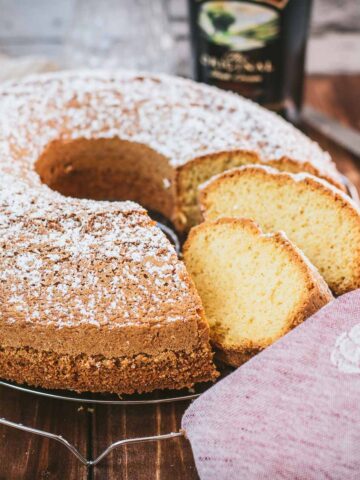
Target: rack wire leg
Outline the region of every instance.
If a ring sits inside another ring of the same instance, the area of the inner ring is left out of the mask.
[[[23,425],[23,424],[13,422],[4,418],[0,418],[0,424],[30,433],[45,437],[58,442],[65,446],[79,461],[88,467],[91,467],[96,465],[106,457],[113,450],[118,447],[130,444],[142,443],[156,441],[160,441],[185,436],[182,431],[154,436],[142,437],[120,440],[109,445],[99,456],[94,459],[88,459],[81,454],[78,449],[67,440],[60,435],[55,434]]]

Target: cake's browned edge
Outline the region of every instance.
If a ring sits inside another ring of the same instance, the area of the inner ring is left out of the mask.
[[[188,310],[184,309],[182,318],[176,321],[170,320],[159,326],[153,318],[134,325],[103,325],[99,327],[92,325],[68,326],[60,328],[52,323],[32,324],[23,319],[13,322],[3,322],[0,329],[0,378],[47,388],[56,388],[80,391],[93,391],[123,393],[143,392],[159,389],[192,387],[195,383],[214,380],[218,375],[213,362],[213,354],[209,341],[209,327],[205,319],[202,304],[190,276],[186,273],[182,280],[186,283],[188,291]],[[5,309],[3,313],[4,321],[9,312]],[[148,219],[149,225],[155,225],[155,221]]]
[[[68,389],[78,391],[104,392],[122,394],[126,394],[147,392],[158,389],[179,389],[190,387],[199,382],[214,381],[218,374],[212,362],[213,353],[207,344],[200,341],[197,346],[192,352],[181,351],[177,352],[165,351],[155,356],[149,356],[140,354],[133,357],[107,358],[101,355],[91,356],[85,354],[76,356],[68,355],[60,355],[53,352],[39,351],[30,348],[22,348],[0,347],[0,370],[2,378],[20,383],[26,383],[30,385],[53,389]]]
[[[266,162],[261,162],[261,166],[269,166],[278,169],[280,172],[297,174],[298,173],[307,173],[313,175],[318,178],[322,179],[326,181],[340,190],[346,193],[346,187],[342,181],[340,175],[337,170],[331,174],[325,170],[320,170],[309,161],[307,162],[300,162],[296,160],[292,159],[288,157],[284,157],[274,160],[270,160]],[[335,166],[333,162],[331,163]]]
[[[291,260],[297,264],[301,270],[304,276],[306,288],[302,299],[296,311],[289,319],[280,335],[272,341],[277,340],[307,319],[328,303],[334,299],[332,294],[324,279],[303,253],[303,252],[294,245],[290,241],[282,231],[271,234],[271,238],[279,245],[288,252]],[[215,349],[215,357],[224,363],[236,367],[241,365],[273,343],[258,343],[248,342],[237,346],[224,343],[222,333],[210,330],[211,342]],[[214,226],[222,224],[226,224],[235,227],[239,226],[249,228],[258,236],[264,236],[263,232],[257,224],[253,220],[245,218],[232,218],[224,217],[213,221],[206,221],[199,225],[191,229],[189,236],[184,246],[184,256],[189,248],[191,242],[198,233]],[[269,239],[269,234],[265,236]]]
[[[194,301],[197,305],[197,318],[184,318],[184,322],[175,322],[175,326],[179,326],[182,338],[177,341],[176,336],[177,331],[172,322],[161,332],[153,328],[145,335],[143,347],[136,341],[132,347],[137,347],[137,351],[129,346],[122,355],[113,356],[106,354],[93,354],[87,349],[82,349],[80,344],[73,350],[67,338],[67,349],[58,350],[33,348],[31,341],[27,345],[15,344],[10,341],[0,346],[0,378],[45,388],[124,394],[148,392],[158,389],[179,389],[190,387],[199,382],[215,381],[218,374],[213,362],[213,354],[209,341],[209,327],[205,318],[201,302],[190,276],[185,279]],[[102,345],[104,340],[111,342],[110,330],[103,340],[101,332],[97,333],[98,342]],[[56,339],[57,332],[52,330],[47,346],[51,348],[51,339]]]
[[[214,381],[218,374],[213,362],[213,354],[209,341],[209,327],[205,319],[201,301],[189,276],[186,280],[193,299],[198,305],[196,318],[184,318],[184,322],[174,322],[183,327],[181,341],[177,342],[174,337],[175,331],[165,328],[162,337],[158,335],[162,332],[153,330],[153,347],[145,353],[147,341],[143,346],[143,350],[135,351],[129,347],[128,354],[114,356],[101,354],[92,354],[87,348],[81,352],[81,345],[73,350],[68,338],[67,344],[69,348],[61,351],[55,351],[51,349],[35,349],[30,341],[27,345],[17,345],[7,341],[0,346],[0,378],[45,388],[125,394],[148,392],[158,389],[179,389],[190,387],[199,382]],[[100,343],[103,341],[100,331],[97,336]],[[56,332],[51,332],[50,338],[56,338]],[[192,328],[196,322],[196,331]],[[107,335],[107,342],[112,339]],[[158,345],[158,338],[162,339]]]

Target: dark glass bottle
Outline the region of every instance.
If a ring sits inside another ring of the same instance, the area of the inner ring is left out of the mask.
[[[243,0],[189,0],[192,44],[195,76],[196,80],[236,92],[282,114],[292,121],[297,121],[302,101],[305,51],[311,7],[311,0]]]

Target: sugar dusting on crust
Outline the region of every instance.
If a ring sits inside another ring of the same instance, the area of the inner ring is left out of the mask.
[[[131,202],[99,202],[65,198],[45,188],[35,189],[5,173],[0,184],[0,243],[1,247],[0,294],[1,309],[0,320],[12,323],[20,319],[29,323],[52,323],[59,327],[74,326],[84,323],[100,326],[106,324],[111,327],[146,322],[155,324],[183,319],[185,314],[196,316],[197,301],[189,292],[185,268],[178,260],[173,248],[142,208]]]
[[[201,155],[223,151],[241,149],[255,151],[261,160],[266,161],[288,158],[301,162],[310,162],[329,174],[334,173],[334,167],[327,153],[323,152],[318,145],[278,116],[237,95],[183,79],[165,76],[145,76],[128,73],[90,72],[76,73],[69,72],[33,77],[27,81],[16,84],[9,84],[0,90],[1,110],[7,117],[5,128],[9,135],[16,124],[15,140],[19,148],[29,148],[28,137],[35,133],[37,144],[41,149],[51,140],[61,137],[80,138],[117,137],[146,144],[169,158],[172,165],[179,166]]]
[[[0,230],[1,253],[0,288],[0,320],[10,323],[20,319],[27,322],[52,323],[60,327],[85,323],[114,326],[144,321],[157,323],[176,320],[196,313],[197,299],[189,292],[184,265],[179,263],[174,250],[157,227],[153,225],[142,208],[131,202],[100,202],[66,198],[44,186],[34,170],[34,164],[49,142],[56,139],[95,138],[118,138],[145,144],[167,157],[173,166],[179,166],[200,155],[236,149],[255,150],[263,161],[287,157],[302,161],[309,161],[331,174],[333,168],[328,156],[319,147],[281,119],[236,96],[187,81],[164,76],[154,77],[125,73],[86,73],[66,73],[30,78],[23,82],[5,85],[0,91]]]

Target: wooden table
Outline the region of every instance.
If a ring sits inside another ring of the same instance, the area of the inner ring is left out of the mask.
[[[92,470],[88,470],[63,447],[52,441],[4,427],[0,427],[0,480],[38,480],[42,479],[107,480],[123,479],[132,480],[193,480],[198,478],[189,444],[185,439],[179,438],[156,443],[135,445],[120,448],[112,452],[108,458]],[[170,405],[138,407],[98,406],[93,408],[81,407],[75,403],[43,399],[27,394],[23,394],[0,387],[0,415],[14,421],[60,434],[73,443],[86,455],[93,458],[112,442],[127,437],[146,436],[178,430],[182,414],[187,406],[187,402]],[[340,121],[360,130],[360,111],[358,103],[360,96],[360,75],[353,76],[313,77],[307,80],[306,101],[318,109],[335,117]],[[309,134],[331,153],[340,170],[348,176],[360,190],[360,161],[312,130],[305,128]]]

